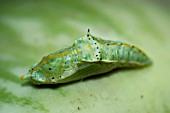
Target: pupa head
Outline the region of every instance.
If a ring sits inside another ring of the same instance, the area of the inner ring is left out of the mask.
[[[22,80],[26,79],[30,79],[34,84],[50,84],[57,83],[57,82],[60,78],[60,76],[63,72],[63,65],[62,58],[61,56],[49,55],[45,57],[43,57],[43,58],[39,63],[32,66],[28,72],[28,73],[22,76],[21,77]]]
[[[30,80],[34,82],[32,83],[38,84],[42,84],[46,82],[46,75],[42,69],[40,68],[36,70],[35,70],[37,66],[37,64],[36,64],[32,66],[29,70],[27,74],[21,76],[22,81],[23,80],[26,79],[30,79]]]

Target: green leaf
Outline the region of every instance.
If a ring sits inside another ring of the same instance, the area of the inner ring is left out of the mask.
[[[85,1],[36,1],[32,0],[28,1],[20,1],[19,0],[9,2],[5,1],[1,1],[0,8],[0,113],[15,112],[29,113],[31,112],[74,113],[79,112],[86,113],[91,113],[95,112],[100,113],[108,112],[115,113],[170,113],[170,89],[169,84],[170,78],[169,74],[170,60],[169,44],[170,40],[170,16],[168,3],[161,1],[126,1],[89,1],[91,0]],[[149,55],[153,62],[152,66],[136,69],[127,69],[113,70],[112,72],[88,78],[82,81],[79,81],[66,84],[52,85],[42,85],[38,86],[34,85],[28,81],[21,81],[20,79],[21,75],[25,74],[31,65],[41,60],[42,57],[48,54],[69,46],[77,39],[85,35],[89,27],[92,34],[106,39],[124,41],[141,48]]]

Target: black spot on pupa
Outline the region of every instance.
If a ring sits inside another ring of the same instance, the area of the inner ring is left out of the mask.
[[[102,60],[102,58],[99,59]]]
[[[98,47],[97,48],[98,50]]]
[[[51,68],[48,69],[51,70]]]
[[[98,56],[97,54],[96,56]]]
[[[101,51],[97,52],[100,53],[100,52]]]
[[[87,37],[89,37],[89,34],[87,34]]]
[[[96,43],[95,42],[95,44],[96,44]]]
[[[90,41],[90,38],[89,39]]]
[[[32,69],[33,72],[33,68],[32,67],[29,71],[30,73]]]
[[[141,52],[140,48],[138,51]]]
[[[88,29],[88,32],[90,32],[90,29]]]
[[[58,77],[61,78],[61,76]]]
[[[134,48],[134,45],[130,46],[133,48]]]
[[[54,77],[51,78],[54,79]]]
[[[107,45],[109,45],[108,43]]]
[[[119,44],[122,45],[122,43]]]

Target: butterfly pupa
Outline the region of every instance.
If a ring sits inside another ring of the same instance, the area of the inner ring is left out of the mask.
[[[54,53],[52,53],[42,58],[42,60],[38,63],[32,66],[28,73],[25,75],[21,76],[21,79],[29,79],[34,82],[32,83],[39,84],[52,84],[65,83],[82,79],[90,76],[108,72],[116,68],[133,67],[140,67],[149,65],[152,63],[148,56],[140,49],[138,47],[121,42],[118,41],[104,40],[100,38],[94,36],[90,34],[90,30],[88,28],[88,33],[83,37],[79,39],[74,41],[73,45],[64,49],[62,49]]]

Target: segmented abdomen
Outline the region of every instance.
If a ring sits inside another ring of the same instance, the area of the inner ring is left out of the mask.
[[[128,44],[121,42],[115,41],[105,40],[91,36],[87,36],[87,37],[77,40],[75,42],[73,46],[75,49],[77,54],[80,61],[93,62],[101,62],[99,61],[106,63],[114,63],[115,65],[115,67],[120,67],[124,66],[128,67],[135,66],[142,66],[151,64],[151,62],[150,60],[144,52],[135,46],[132,46]]]
[[[141,65],[141,66],[145,65],[149,65],[151,62],[150,60],[143,51],[138,48],[134,46],[131,46],[127,44],[118,42],[116,44],[116,42],[114,43],[110,43],[106,44],[102,47],[100,56],[101,60],[105,61],[106,62],[114,62],[121,65],[124,64],[126,66],[133,65],[131,66],[136,65]]]

